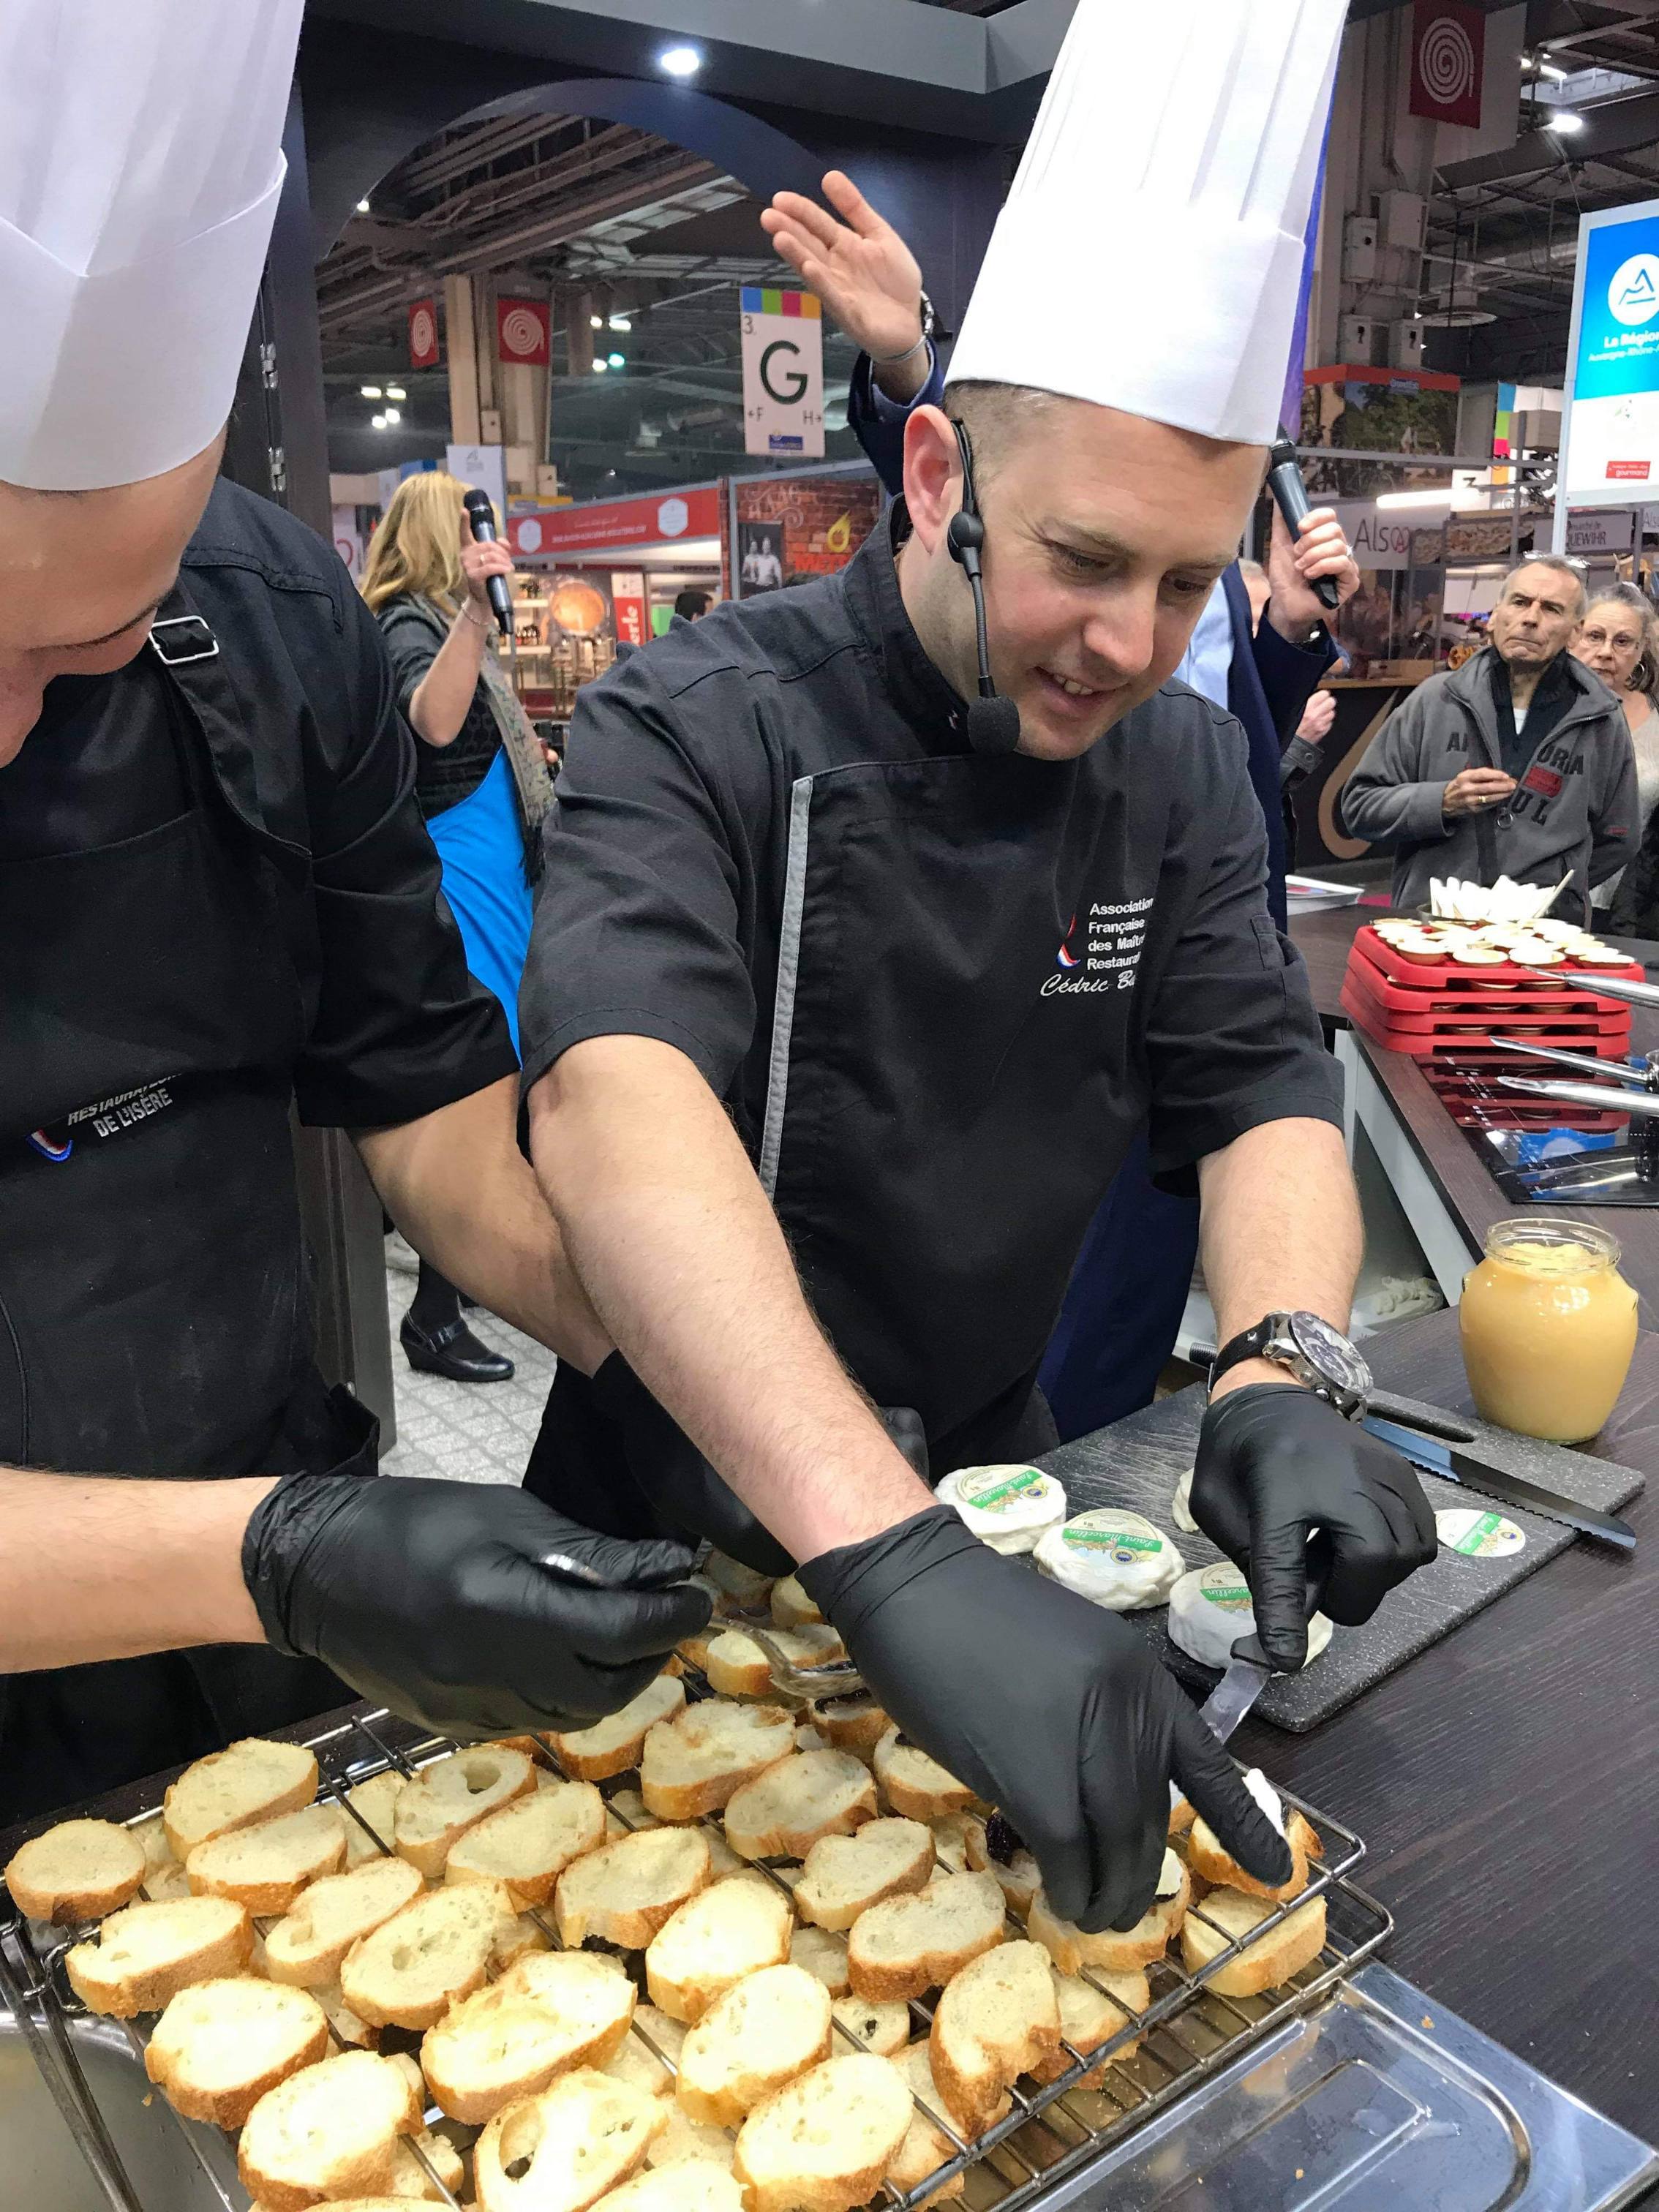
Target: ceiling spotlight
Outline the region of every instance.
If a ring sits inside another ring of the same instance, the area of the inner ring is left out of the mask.
[[[659,66],[665,73],[678,79],[688,79],[698,73],[703,58],[698,50],[690,46],[676,46],[665,50],[659,58]]]
[[[386,424],[398,424],[401,419],[400,410],[389,407],[385,411],[383,420]]]
[[[356,204],[356,211],[361,214],[367,214],[370,212],[370,200],[367,198],[362,198]]]
[[[602,374],[607,372],[608,362],[604,359],[596,359],[592,364],[592,373],[596,374]]]
[[[607,357],[608,367],[614,369],[619,369],[626,366],[626,356],[619,352],[611,352]]]
[[[631,319],[628,315],[617,313],[609,317],[609,328],[614,332],[628,332],[631,331],[632,325]]]
[[[1571,111],[1562,110],[1554,112],[1547,118],[1543,127],[1551,131],[1564,135],[1575,135],[1585,129],[1585,121],[1582,116]]]
[[[382,387],[378,385],[367,384],[361,387],[361,396],[368,399],[377,400],[383,397]]]
[[[590,327],[595,330],[602,329],[605,325],[603,318],[596,313],[590,315]]]
[[[384,413],[377,413],[372,418],[372,427],[377,430],[382,430],[387,427],[387,418]]]
[[[1539,75],[1556,82],[1566,82],[1569,72],[1545,59],[1540,56],[1534,58],[1534,66]]]
[[[392,401],[402,402],[407,398],[406,391],[402,387],[394,384],[386,386],[386,397]]]

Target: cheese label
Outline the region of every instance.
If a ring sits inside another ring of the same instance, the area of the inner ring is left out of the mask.
[[[1027,1467],[1011,1470],[1002,1468],[979,1468],[965,1471],[957,1484],[957,1500],[982,1512],[1006,1512],[1018,1504],[1039,1498],[1048,1480],[1039,1470]]]
[[[1222,1560],[1203,1570],[1200,1578],[1200,1588],[1205,1598],[1211,1603],[1230,1612],[1249,1614],[1254,1608],[1250,1592],[1238,1568],[1231,1562]]]
[[[1153,1525],[1138,1515],[1109,1510],[1098,1510],[1084,1514],[1066,1523],[1060,1532],[1062,1541],[1069,1549],[1091,1554],[1102,1554],[1123,1565],[1134,1565],[1166,1550],[1164,1539]]]
[[[1494,1557],[1512,1555],[1525,1547],[1525,1532],[1505,1516],[1494,1511],[1451,1508],[1435,1514],[1440,1546],[1469,1557]]]

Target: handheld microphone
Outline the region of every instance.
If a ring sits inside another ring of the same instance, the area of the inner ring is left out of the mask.
[[[463,502],[476,541],[491,544],[498,539],[494,509],[487,492],[475,486],[465,492]],[[502,635],[510,639],[513,633],[512,599],[505,576],[491,575],[487,580],[487,593]]]
[[[947,544],[952,558],[962,567],[972,594],[975,611],[978,672],[978,697],[967,710],[966,730],[970,747],[977,753],[1010,754],[1018,749],[1021,732],[1018,703],[999,696],[991,673],[981,558],[985,535],[983,520],[978,511],[973,477],[971,450],[964,426],[953,422],[963,466],[963,502],[947,527]]]
[[[1282,428],[1271,450],[1267,483],[1294,542],[1298,538],[1301,521],[1310,510],[1310,503],[1297,459],[1294,444]],[[1313,581],[1314,593],[1328,611],[1335,611],[1340,605],[1336,579],[1326,575]]]

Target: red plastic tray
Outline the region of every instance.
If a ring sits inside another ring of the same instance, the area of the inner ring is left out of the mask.
[[[1594,993],[1594,976],[1599,973],[1642,981],[1644,972],[1638,963],[1626,960],[1617,968],[1593,970],[1565,964],[1547,981],[1511,963],[1474,968],[1450,962],[1434,964],[1408,960],[1396,952],[1368,925],[1358,931],[1352,943],[1350,968],[1356,955],[1395,984],[1419,992],[1455,991],[1463,993],[1505,983],[1529,990],[1564,990],[1579,994]],[[1608,999],[1602,1002],[1608,1006],[1624,1006],[1625,1002]]]
[[[1516,992],[1502,1006],[1451,1006],[1431,1001],[1418,1011],[1397,1012],[1385,1006],[1351,969],[1340,997],[1343,1009],[1364,1032],[1386,1048],[1421,1058],[1489,1047],[1492,1035],[1523,1035],[1540,1043],[1558,1044],[1606,1058],[1624,1057],[1629,1049],[1630,1010],[1600,1011],[1610,1003],[1603,1001],[1581,1011],[1530,1002]]]

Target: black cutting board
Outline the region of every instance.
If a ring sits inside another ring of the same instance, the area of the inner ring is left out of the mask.
[[[1499,1510],[1527,1535],[1524,1549],[1504,1557],[1470,1557],[1446,1551],[1390,1594],[1367,1624],[1334,1630],[1328,1648],[1298,1677],[1276,1677],[1265,1686],[1252,1714],[1291,1733],[1310,1729],[1580,1539],[1565,1526],[1427,1474],[1420,1477],[1432,1509]],[[1204,1567],[1221,1556],[1205,1537],[1177,1531],[1169,1511],[1177,1481],[1192,1465],[1205,1401],[1201,1387],[1194,1386],[1097,1433],[1060,1448],[1038,1462],[1066,1486],[1071,1514],[1102,1505],[1125,1506],[1143,1515],[1175,1542],[1188,1568]],[[1604,1511],[1618,1511],[1644,1487],[1640,1473],[1486,1425],[1468,1416],[1481,1449],[1513,1473]],[[1219,1678],[1176,1649],[1166,1632],[1167,1608],[1161,1607],[1123,1616],[1147,1634],[1173,1672],[1206,1692]],[[1390,1395],[1390,1411],[1404,1422],[1413,1401]]]

